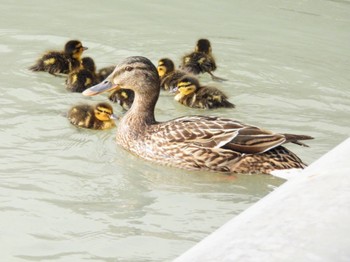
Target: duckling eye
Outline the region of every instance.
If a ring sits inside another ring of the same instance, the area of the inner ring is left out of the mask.
[[[129,66],[125,67],[125,70],[128,71],[132,71],[133,69],[133,67]]]

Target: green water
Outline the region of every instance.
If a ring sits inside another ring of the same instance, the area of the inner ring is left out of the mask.
[[[26,69],[47,49],[61,49],[68,39],[79,39],[89,48],[84,55],[93,57],[98,68],[116,63],[130,55],[144,55],[156,63],[161,57],[169,57],[178,64],[182,55],[192,50],[198,38],[210,38],[218,67],[216,74],[230,80],[222,83],[212,82],[208,76],[202,76],[200,81],[215,85],[226,93],[237,108],[216,110],[210,112],[186,108],[174,102],[169,94],[162,93],[156,109],[157,120],[164,120],[187,114],[210,114],[234,118],[278,132],[298,133],[314,136],[315,140],[309,142],[310,149],[292,145],[288,147],[310,164],[349,136],[350,84],[350,1],[257,1],[175,1],[168,3],[161,1],[22,1],[3,0],[1,4],[0,29],[1,79],[0,170],[0,256],[5,261],[170,261],[227,221],[279,186],[284,180],[268,176],[230,176],[208,173],[196,173],[162,167],[141,160],[116,146],[114,142],[114,129],[103,132],[76,129],[61,115],[78,102],[106,101],[106,95],[89,98],[66,92],[63,79],[43,73],[33,73]],[[118,113],[122,110],[115,104],[113,109]]]

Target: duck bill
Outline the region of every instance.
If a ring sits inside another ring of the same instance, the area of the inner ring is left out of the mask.
[[[118,116],[117,115],[113,113],[113,114],[110,115],[110,119],[113,120],[117,120],[118,118]]]
[[[84,51],[89,49],[87,48],[89,47],[84,46],[82,47]]]
[[[116,85],[115,85],[110,81],[106,79],[102,82],[87,89],[82,93],[85,96],[92,96],[105,92],[110,91],[114,89],[119,89],[118,87],[120,86]]]
[[[177,85],[175,88],[174,86],[174,88],[169,90],[169,92],[173,94],[177,93],[178,89]]]

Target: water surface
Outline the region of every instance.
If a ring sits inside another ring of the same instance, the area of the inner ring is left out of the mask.
[[[309,143],[310,149],[294,145],[288,146],[305,161],[311,163],[349,136],[350,84],[349,68],[350,34],[350,1],[208,1],[177,1],[165,5],[163,1],[108,1],[75,3],[71,1],[14,1],[4,0],[0,22],[1,125],[0,218],[0,256],[7,261],[170,261],[189,248],[208,234],[282,184],[284,180],[268,176],[229,176],[211,173],[191,172],[158,166],[139,159],[116,146],[114,142],[115,129],[102,132],[78,129],[70,125],[63,115],[72,105],[82,102],[106,101],[105,95],[89,98],[67,92],[64,87],[64,79],[43,73],[33,73],[26,69],[47,49],[61,49],[68,39],[80,39],[89,49],[85,54],[94,58],[98,68],[116,63],[130,55],[144,55],[156,63],[161,57],[169,57],[178,64],[182,55],[192,50],[197,39],[204,37],[211,40],[218,67],[216,74],[230,80],[223,83],[212,82],[208,76],[202,76],[201,81],[215,85],[225,91],[237,108],[233,110],[222,109],[210,112],[186,108],[174,102],[168,94],[162,93],[156,109],[157,120],[164,120],[187,114],[210,114],[235,118],[279,132],[307,134],[317,138]],[[114,105],[115,112],[122,112],[118,106]]]

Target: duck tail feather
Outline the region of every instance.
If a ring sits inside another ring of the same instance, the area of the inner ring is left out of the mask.
[[[309,147],[308,145],[299,141],[300,140],[308,140],[315,139],[312,137],[307,135],[303,135],[287,134],[282,134],[285,136],[286,140],[286,142],[290,142],[301,146],[308,147]]]

